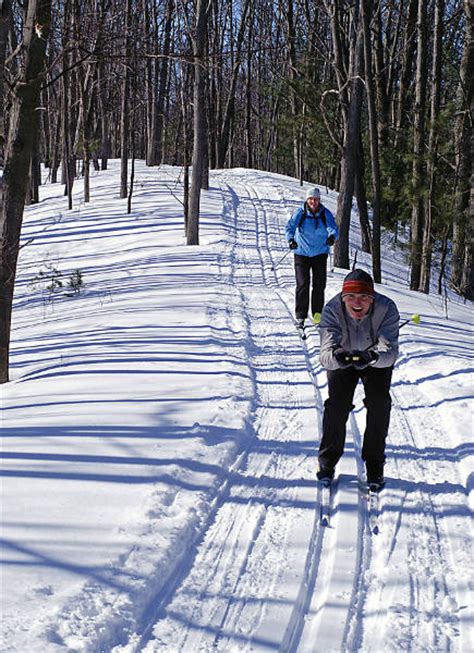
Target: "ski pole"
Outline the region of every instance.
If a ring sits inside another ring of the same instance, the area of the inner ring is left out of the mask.
[[[421,320],[421,318],[419,314],[415,314],[410,317],[411,318],[406,319],[402,322],[399,325],[399,329],[412,322],[415,324],[419,324]]]
[[[399,324],[399,329],[411,322],[418,325],[421,321],[421,318],[419,314],[414,314],[409,318],[405,320]],[[376,345],[376,343],[373,343],[367,347],[367,348],[361,351],[366,352]],[[360,360],[360,356],[356,356],[351,358],[356,361]]]
[[[281,259],[275,265],[271,267],[271,271],[273,271],[279,266],[292,250],[290,248]]]

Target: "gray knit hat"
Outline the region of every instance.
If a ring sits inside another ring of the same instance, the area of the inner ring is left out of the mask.
[[[306,199],[313,198],[320,198],[320,192],[319,188],[315,187],[309,189],[306,194]]]

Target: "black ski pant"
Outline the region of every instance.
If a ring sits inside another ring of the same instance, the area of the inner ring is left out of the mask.
[[[295,272],[296,282],[295,305],[295,313],[296,319],[306,319],[308,314],[310,294],[311,276],[312,280],[311,305],[312,315],[317,312],[321,314],[324,304],[324,292],[326,284],[327,269],[327,253],[312,257],[304,256],[295,254]]]
[[[325,403],[323,419],[323,433],[319,449],[319,463],[321,467],[334,468],[343,453],[346,435],[346,423],[350,413],[354,406],[352,402],[358,381],[362,380],[365,392],[364,404],[367,410],[366,425],[363,439],[362,456],[367,468],[372,470],[376,473],[382,473],[385,459],[385,444],[389,426],[391,406],[390,387],[393,368],[377,368],[369,366],[361,371],[351,367],[327,372],[329,396]]]

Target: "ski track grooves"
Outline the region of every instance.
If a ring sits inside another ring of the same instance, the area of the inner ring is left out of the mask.
[[[172,587],[161,597],[142,634],[138,649],[154,650],[153,645],[160,647],[159,641],[151,639],[151,632],[159,618],[175,618],[173,600],[181,592],[186,595],[186,582],[197,572],[192,566],[199,566],[207,552],[214,556],[214,564],[206,563],[211,573],[207,581],[200,580],[201,588],[196,607],[187,612],[186,634],[180,640],[179,650],[197,650],[205,645],[220,650],[227,650],[229,639],[235,643],[238,621],[245,607],[245,600],[238,600],[239,585],[243,585],[242,598],[246,595],[246,570],[250,567],[257,544],[265,551],[265,541],[259,542],[266,530],[282,541],[289,526],[283,513],[276,520],[279,528],[273,527],[265,506],[271,507],[273,502],[285,493],[277,488],[269,493],[264,486],[250,489],[250,493],[257,496],[248,498],[245,505],[245,492],[238,490],[238,479],[236,484],[219,493],[219,499],[199,542],[192,561],[176,572]],[[254,373],[255,400],[254,413],[255,438],[236,466],[238,473],[245,477],[249,465],[253,477],[276,477],[275,471],[282,466],[282,476],[288,476],[288,469],[284,467],[282,454],[261,455],[263,465],[258,461],[259,449],[268,437],[274,438],[278,428],[272,422],[274,397],[266,386],[272,375],[271,351],[268,355],[269,337],[267,320],[260,319],[267,311],[261,305],[261,292],[256,292],[255,286],[276,286],[276,274],[269,274],[269,265],[264,256],[269,251],[267,213],[260,199],[252,195],[252,189],[244,188],[237,201],[235,191],[229,189],[238,210],[234,210],[234,224],[239,217],[239,230],[243,235],[241,242],[232,244],[230,256],[230,279],[222,279],[237,287],[244,301],[251,345],[248,353]],[[220,576],[225,586],[219,588],[215,595],[228,596],[226,600],[212,600],[208,610],[199,605],[204,593],[215,585],[214,580]],[[256,227],[257,247],[259,255],[258,266],[248,259],[250,247],[255,252],[255,243],[248,243],[248,234]],[[225,519],[226,503],[233,498],[234,490],[244,502],[232,506],[233,517],[230,522]],[[263,601],[260,610],[253,614],[252,627],[244,641],[250,641],[263,615]],[[286,404],[295,404],[291,388],[286,387]],[[206,629],[192,626],[202,622],[202,616],[213,626]],[[211,551],[213,542],[221,541],[216,551]],[[273,298],[281,305],[281,298],[274,293]],[[296,489],[286,493],[289,501]],[[272,348],[279,354],[276,340]],[[259,282],[257,275],[262,275],[263,279]],[[223,278],[226,272],[222,264]]]
[[[448,626],[442,603],[454,592],[449,580],[451,568],[448,552],[444,550],[443,525],[430,490],[419,480],[429,478],[430,472],[429,465],[416,455],[412,460],[399,459],[396,455],[389,461],[397,467],[397,476],[416,487],[410,491],[390,482],[381,495],[379,524],[381,532],[378,536],[363,538],[359,554],[359,570],[355,578],[354,594],[358,597],[353,601],[354,609],[344,651],[369,650],[413,650],[413,642],[425,642],[427,651],[445,651],[458,650],[454,638],[459,636],[458,616],[454,614]],[[399,390],[392,388],[393,403],[392,408],[391,431],[397,436],[396,447],[423,452],[423,444],[415,433],[424,432],[420,425],[413,422],[414,417],[403,408],[403,402]],[[399,584],[379,571],[377,581],[371,573],[371,559],[377,555],[376,569],[383,570],[395,565],[401,575],[406,575],[406,585],[410,588],[405,597],[402,591],[403,583]],[[360,459],[361,434],[354,413],[351,413],[351,424]],[[379,622],[389,625],[384,616],[388,610],[393,615],[389,633],[380,630]],[[411,403],[418,392],[415,387],[409,387]],[[431,435],[440,429],[434,422],[428,431]],[[420,575],[420,560],[426,565],[425,575]],[[366,519],[364,529],[369,528]]]
[[[329,530],[319,523],[319,500],[315,507],[313,526],[299,592],[279,650],[283,652],[292,652],[300,649],[313,650],[318,638],[311,628],[305,629],[306,622],[311,613],[324,612],[326,603],[314,605],[315,591],[319,568],[333,567],[337,548],[331,545],[335,537],[324,537]],[[354,568],[353,585],[345,623],[341,630],[341,650],[354,651],[353,644],[359,634],[352,623],[359,615],[360,598],[358,592],[363,583],[365,571],[369,569],[371,560],[371,547],[367,521],[363,518],[367,511],[363,505],[364,500],[358,496],[357,533],[357,542],[355,553],[343,554]],[[313,339],[302,341],[306,365],[314,387],[315,403],[319,409],[318,432],[321,433],[322,421],[323,398],[320,389],[324,375],[317,358],[318,352]],[[268,214],[257,194],[256,216],[261,211],[264,218],[265,247],[271,252],[271,245],[268,241],[268,233],[272,233],[272,225],[268,224]],[[337,504],[338,496],[337,491],[339,483],[336,479],[331,492],[331,514]],[[292,324],[293,320],[292,309],[278,288],[276,293],[284,304]],[[259,240],[262,230],[257,219],[257,245],[260,253]],[[364,472],[359,462],[358,477]],[[324,615],[318,614],[319,622],[324,621]],[[350,637],[351,629],[355,629],[355,635]],[[331,590],[327,589],[327,596],[331,598]],[[341,587],[338,583],[338,592],[341,593]],[[329,583],[334,582],[331,575]],[[262,265],[264,261],[260,254]],[[326,547],[324,543],[329,539]]]
[[[259,193],[266,181],[253,185],[233,174],[229,181],[221,171],[220,182],[224,190],[224,211],[228,215],[226,245],[218,250],[218,283],[236,295],[236,303],[209,307],[209,328],[233,332],[236,318],[244,326],[247,361],[253,392],[249,413],[248,435],[223,481],[215,487],[209,509],[185,543],[184,549],[152,596],[124,650],[116,641],[117,651],[170,652],[278,650],[282,653],[314,653],[325,650],[346,652],[387,650],[387,641],[403,650],[412,650],[413,642],[428,641],[428,650],[454,651],[453,638],[459,629],[455,616],[446,634],[446,619],[438,607],[451,594],[450,563],[441,531],[445,527],[428,489],[415,481],[426,473],[428,464],[415,458],[406,462],[398,475],[416,484],[414,491],[389,485],[380,498],[379,535],[370,533],[367,503],[357,484],[364,475],[364,465],[360,459],[362,432],[359,411],[351,412],[345,455],[338,464],[338,475],[331,490],[330,527],[321,526],[315,476],[317,444],[322,429],[323,393],[327,378],[318,361],[318,340],[315,328],[303,342],[293,326],[293,278],[288,290],[288,267],[271,269],[283,256],[281,244],[285,242],[281,219],[270,202]],[[416,451],[420,444],[412,414],[403,410],[402,396],[393,391],[392,430],[398,435],[396,445]],[[301,406],[307,408],[297,384],[312,382],[309,401],[316,412],[314,441],[302,440],[300,424],[294,418]],[[304,519],[306,546],[289,568],[296,578],[289,603],[280,579],[288,578],[288,543],[296,541],[293,531]],[[394,563],[400,565],[402,544],[406,544],[407,558],[401,570],[411,591],[398,597],[399,583],[382,572]],[[422,583],[416,566],[421,558],[431,564],[430,583]],[[388,633],[377,626],[388,608],[393,619],[382,619]],[[307,478],[299,478],[295,473],[305,461]],[[420,626],[419,612],[425,612],[427,625]],[[279,610],[277,619],[272,619],[272,610]],[[401,464],[395,455],[392,464]]]
[[[267,209],[253,187],[244,184],[238,196],[233,190],[229,190],[239,211],[240,232],[244,234],[242,240],[232,246],[230,274],[247,304],[246,313],[249,318],[255,309],[248,288],[252,289],[258,282],[257,276],[262,275],[263,286],[275,290],[273,297],[279,301],[281,309],[288,315],[288,324],[293,324],[292,310],[279,287],[277,271],[271,271],[272,259],[268,260],[268,255],[272,250],[268,235],[276,232],[275,224],[271,224]],[[230,583],[225,581],[226,595],[230,598],[221,606],[217,600],[212,608],[206,615],[208,622],[213,624],[214,635],[210,638],[203,632],[197,635],[188,628],[185,637],[180,640],[179,650],[199,650],[204,646],[211,646],[217,650],[225,650],[235,639],[235,630],[232,637],[229,626],[236,627],[245,602],[240,602],[240,609],[236,610],[239,585],[245,583],[245,569],[249,566],[258,536],[265,530],[267,518],[265,512],[260,511],[250,541],[240,543],[240,554],[238,545],[229,546],[229,538],[235,538],[237,543],[244,524],[249,521],[249,515],[234,517],[216,557],[222,557],[224,545],[233,551],[232,559],[238,558],[238,572],[231,572],[232,565],[228,555],[226,563],[229,567],[219,571],[223,577],[235,578]],[[319,524],[319,506],[315,499],[313,511],[313,524],[298,592],[281,641],[270,646],[281,651],[294,651],[301,645],[305,622],[314,600],[314,592],[321,560],[327,568],[334,568],[335,548],[330,544],[324,548],[325,534],[331,530]],[[255,413],[260,422],[256,421],[255,430],[257,439],[245,456],[246,465],[258,447],[258,441],[265,438],[264,430],[268,430],[268,423],[265,427],[265,390],[258,385],[265,382],[265,375],[259,372],[258,361],[268,343],[264,329],[262,345],[259,341],[257,316],[248,322],[255,350],[251,353],[252,366],[256,373],[255,385],[257,401]],[[315,406],[318,410],[320,432],[323,399],[319,387],[321,371],[316,361],[317,347],[307,341],[303,346],[305,365],[313,385]],[[173,617],[173,598],[180,590],[181,582],[175,582],[172,591],[167,593],[168,607],[161,600],[161,613],[167,611]],[[201,606],[187,613],[187,624],[197,623],[203,615]],[[218,511],[213,511],[215,519],[212,525],[218,527],[219,513],[225,512],[225,502],[229,495],[222,495]],[[247,260],[247,265],[241,265],[248,257],[249,245],[258,251],[258,266]],[[253,221],[257,243],[248,243],[246,223]],[[147,637],[141,639],[141,646],[147,643],[152,626],[152,619],[147,629]],[[261,610],[256,621],[252,624],[254,634],[263,615]],[[186,583],[184,576],[192,576],[193,570],[189,568],[179,577]],[[217,576],[218,562],[212,568],[213,576]],[[201,544],[210,550],[210,543],[204,544],[205,533]],[[333,493],[331,510],[334,511],[335,498]],[[281,528],[285,531],[285,517],[281,521]],[[275,397],[269,396],[267,400],[271,404]],[[252,632],[248,633],[248,641],[252,641]],[[212,584],[206,581],[204,591]],[[348,620],[353,611],[349,607]],[[237,210],[233,219],[237,221]],[[295,330],[294,339],[299,338]]]
[[[428,480],[430,475],[429,463],[425,463],[422,457],[415,457],[410,465],[413,470],[413,481],[418,480],[418,488],[413,494],[413,523],[410,528],[408,566],[411,578],[412,618],[410,622],[412,641],[428,640],[435,650],[452,651],[453,647],[452,635],[459,635],[459,625],[457,617],[452,620],[451,628],[447,627],[446,617],[440,618],[440,606],[456,590],[450,586],[451,563],[443,542],[449,541],[441,535],[444,528],[442,515],[435,505],[436,497],[419,482],[420,479]],[[396,432],[404,437],[405,443],[415,451],[423,451],[424,443],[415,433],[424,431],[419,424],[415,426],[409,413],[403,409],[403,402],[398,389],[392,389],[394,401],[393,412],[394,422],[397,426]],[[418,560],[430,561],[426,571],[430,583],[420,583],[420,577],[417,572]],[[413,617],[420,612],[429,613],[429,627],[420,632],[420,619],[413,623]],[[430,431],[432,438],[434,433],[440,433],[439,442],[444,440],[438,426],[432,416],[428,416],[428,421],[432,422]],[[418,398],[418,390],[414,387],[410,387],[410,400]]]

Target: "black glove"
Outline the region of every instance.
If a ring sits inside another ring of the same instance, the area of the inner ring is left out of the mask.
[[[290,250],[294,250],[298,248],[298,244],[297,243],[294,239],[290,239],[289,242],[289,246]]]
[[[378,360],[378,354],[373,350],[365,350],[363,351],[355,350],[351,352],[351,358],[352,360],[351,365],[357,369],[363,369],[368,366],[374,361]]]
[[[334,245],[335,241],[335,236],[333,235],[329,235],[326,241],[326,245],[330,246],[330,247]]]
[[[337,348],[339,349],[334,350],[333,354],[340,367],[343,368],[349,367],[352,363],[352,352],[345,350],[341,348]]]

